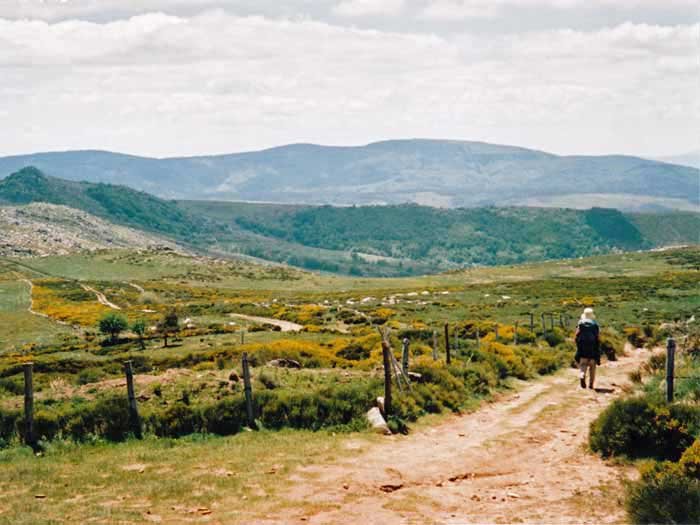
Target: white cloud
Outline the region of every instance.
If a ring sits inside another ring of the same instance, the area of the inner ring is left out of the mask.
[[[390,15],[399,13],[404,6],[404,0],[344,0],[334,8],[334,12],[342,16],[351,16],[349,17],[372,15]]]
[[[503,14],[507,9],[516,10],[525,8],[532,9],[585,9],[589,10],[605,8],[614,8],[618,10],[629,10],[637,8],[664,9],[681,8],[685,7],[698,8],[697,0],[429,0],[421,11],[421,15],[426,18],[440,20],[450,20],[472,18],[492,18]]]
[[[54,23],[26,20],[0,20],[0,101],[0,129],[10,130],[0,143],[0,154],[51,149],[100,148],[155,155],[178,155],[243,150],[290,142],[362,143],[381,138],[416,136],[475,139],[540,147],[556,151],[655,153],[695,148],[691,130],[700,122],[700,103],[696,94],[699,69],[696,59],[700,25],[670,26],[629,24],[593,31],[556,30],[482,38],[475,34],[445,36],[356,29],[305,19],[272,20],[261,16],[241,17],[213,10],[193,17],[149,14],[102,24],[75,20]]]

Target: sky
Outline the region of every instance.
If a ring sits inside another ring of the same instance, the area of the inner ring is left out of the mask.
[[[621,153],[650,157],[670,155],[700,149],[700,3],[696,0],[59,0],[0,0],[0,155],[76,149],[101,149],[156,157],[238,152],[300,142],[357,146],[379,140],[421,137],[482,141],[523,146],[561,154],[598,154]]]

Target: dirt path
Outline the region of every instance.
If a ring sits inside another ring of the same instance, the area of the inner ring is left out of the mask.
[[[614,392],[597,392],[579,389],[576,370],[569,369],[527,385],[518,393],[492,403],[472,414],[452,417],[439,426],[419,431],[407,437],[392,436],[359,455],[353,455],[351,442],[341,456],[346,457],[335,464],[307,467],[293,474],[294,488],[283,496],[290,509],[289,522],[346,524],[367,523],[617,523],[625,520],[620,504],[622,475],[632,475],[633,469],[610,466],[585,450],[589,424],[603,408],[621,393],[621,386],[628,382],[627,374],[636,368],[649,353],[632,349],[629,356],[600,368],[596,387]]]
[[[132,287],[142,294],[145,293],[145,289],[139,285],[130,282],[124,281],[124,283]]]
[[[120,310],[122,308],[108,300],[104,294],[100,292],[93,288],[83,284],[80,286],[86,291],[94,293],[98,302],[103,305],[115,310]]]
[[[29,293],[30,301],[27,310],[30,314],[47,319],[58,324],[66,326],[72,326],[68,323],[60,320],[54,319],[44,313],[38,312],[33,309],[33,290],[34,286],[31,280],[24,278],[20,278],[21,281],[26,283],[29,287]]]
[[[271,318],[252,316],[241,314],[229,314],[231,317],[246,320],[257,323],[263,324],[267,324],[280,327],[282,332],[297,332],[302,330],[303,326],[292,322]]]

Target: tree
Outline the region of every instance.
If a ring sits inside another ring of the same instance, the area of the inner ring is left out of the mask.
[[[99,329],[101,333],[110,336],[110,340],[112,344],[116,343],[120,333],[128,328],[128,323],[126,318],[122,315],[112,312],[111,312],[104,315],[99,322]]]
[[[141,349],[145,349],[144,336],[147,328],[146,321],[142,319],[138,319],[131,325],[131,329],[138,337],[139,342]]]
[[[162,334],[164,341],[164,347],[168,347],[167,341],[169,333],[170,334],[179,332],[179,319],[177,313],[173,310],[169,310],[164,316],[158,324],[158,331]]]

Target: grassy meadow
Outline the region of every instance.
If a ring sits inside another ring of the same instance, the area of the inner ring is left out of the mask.
[[[281,266],[189,256],[169,251],[108,251],[60,257],[0,259],[0,522],[23,523],[99,520],[129,522],[205,518],[213,508],[224,521],[244,520],[253,514],[223,510],[247,501],[258,513],[276,510],[267,499],[275,490],[277,474],[309,461],[323,461],[343,453],[348,441],[361,448],[374,439],[363,416],[383,390],[379,327],[387,328],[398,360],[402,338],[410,339],[410,369],[419,374],[410,392],[397,392],[395,415],[388,421],[393,431],[406,433],[425,415],[465,410],[518,380],[527,380],[572,364],[574,323],[584,306],[594,306],[602,326],[607,357],[613,360],[628,338],[666,322],[700,314],[700,249],[688,248],[668,251],[628,253],[519,266],[479,268],[415,278],[371,279],[315,274]],[[34,362],[35,426],[43,452],[40,458],[22,444],[22,362]],[[137,396],[145,439],[134,440],[128,418],[122,363],[133,361]],[[240,362],[243,351],[250,355],[258,432],[247,432]],[[142,343],[128,328],[111,341],[96,326],[110,312],[147,325]],[[159,325],[168,312],[175,311],[179,325],[165,345]],[[449,323],[453,363],[445,364],[443,324]],[[299,331],[280,331],[279,321],[295,324]],[[279,367],[279,359],[293,360],[300,368]],[[186,508],[177,503],[183,494],[192,495]],[[438,360],[432,359],[434,334],[438,342]],[[98,292],[113,306],[99,302]],[[248,315],[269,320],[251,322]]]

